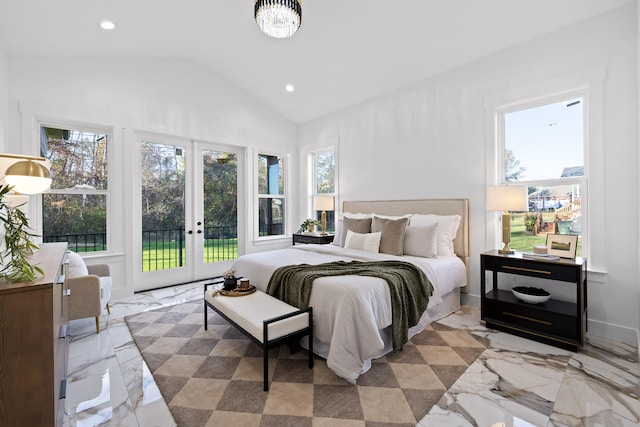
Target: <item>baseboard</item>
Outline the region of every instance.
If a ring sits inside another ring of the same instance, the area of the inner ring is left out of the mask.
[[[596,320],[588,319],[588,327],[587,336],[601,337],[606,339],[625,343],[636,347],[637,349],[640,341],[640,331],[632,328],[607,323]]]
[[[468,294],[461,293],[460,298],[461,305],[471,306],[472,307],[480,308],[481,303],[480,302],[480,298],[478,295]]]

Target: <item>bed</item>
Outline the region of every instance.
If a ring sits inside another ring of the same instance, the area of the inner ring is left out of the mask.
[[[247,278],[260,290],[266,291],[271,276],[278,267],[296,264],[322,264],[337,261],[365,261],[399,260],[409,262],[422,269],[433,286],[434,290],[427,307],[417,324],[408,329],[410,338],[431,323],[457,310],[460,305],[460,292],[467,292],[469,272],[469,208],[467,199],[426,199],[422,200],[376,201],[345,201],[333,245],[296,245],[288,248],[245,255],[238,258],[233,265],[237,275]],[[314,352],[327,360],[327,365],[339,376],[352,383],[371,367],[371,361],[392,351],[390,291],[386,281],[376,277],[352,276],[334,276],[314,279],[309,304],[314,310]],[[403,250],[409,253],[397,254],[385,247],[385,253],[363,250],[354,241],[370,240],[378,233],[356,233],[352,223],[366,223],[366,217],[373,218],[380,230],[379,224],[404,224],[403,218],[408,218]],[[451,235],[442,234],[445,222],[459,216],[459,220]],[[416,249],[416,236],[420,236],[419,243],[428,242],[430,246],[425,254],[422,246]],[[427,240],[423,232],[437,230]],[[432,238],[437,240],[437,253],[428,252],[436,250]],[[413,242],[411,250],[406,244]],[[434,220],[440,225],[430,225]],[[448,241],[444,249],[443,239]]]

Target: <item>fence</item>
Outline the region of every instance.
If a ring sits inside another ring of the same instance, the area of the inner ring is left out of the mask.
[[[186,262],[185,237],[185,231],[183,227],[178,229],[152,230],[143,230],[142,235],[143,261],[143,271],[153,271],[184,266]],[[237,258],[237,226],[204,227],[204,240],[203,255],[205,263],[228,260]],[[55,242],[68,242],[70,251],[79,252],[90,252],[106,250],[106,233],[89,233],[83,234],[48,236],[43,237],[44,243]]]

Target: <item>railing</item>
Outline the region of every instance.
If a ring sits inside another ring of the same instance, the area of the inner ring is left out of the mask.
[[[75,252],[90,252],[106,250],[106,233],[88,233],[86,234],[51,235],[48,235],[43,236],[43,242],[46,243],[67,242],[69,249]]]
[[[185,234],[185,229],[155,230],[143,231],[143,271],[152,271],[180,267],[186,265]],[[215,227],[204,227],[203,263],[207,263],[233,259],[237,258],[237,226],[219,226]]]
[[[186,265],[185,232],[184,228],[178,229],[150,230],[143,230],[142,235],[143,261],[143,271],[152,271],[180,267]],[[237,258],[237,226],[204,227],[203,261],[207,263],[233,259]],[[106,233],[89,233],[85,234],[49,236],[43,236],[44,243],[55,242],[68,242],[70,251],[79,252],[88,252],[106,250]]]
[[[558,219],[569,219],[575,215],[576,213],[581,211],[581,198],[577,198],[572,202],[556,210],[555,212]]]

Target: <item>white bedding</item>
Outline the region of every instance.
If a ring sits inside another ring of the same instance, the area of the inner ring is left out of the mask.
[[[314,309],[314,351],[326,359],[328,367],[353,384],[359,376],[370,368],[372,359],[386,354],[391,348],[390,326],[392,317],[388,284],[383,279],[363,276],[336,276],[319,278],[314,281],[309,304]],[[443,296],[457,288],[466,286],[466,270],[463,262],[457,256],[432,258],[424,258],[409,256],[396,256],[378,253],[374,253],[328,245],[297,245],[284,249],[257,253],[241,256],[233,264],[237,276],[249,278],[251,284],[265,292],[272,273],[280,266],[295,264],[318,264],[341,260],[374,261],[393,259],[412,262],[423,270],[434,287],[434,292],[429,302],[428,310],[440,304]],[[427,325],[422,321],[409,331],[409,338]],[[425,311],[423,318],[428,318]]]

